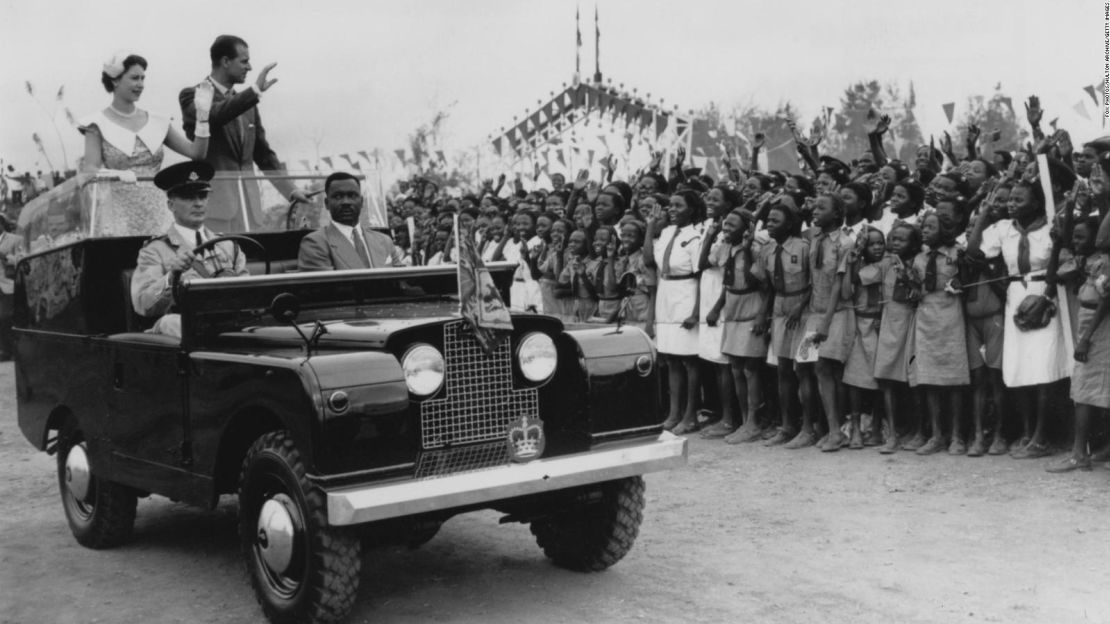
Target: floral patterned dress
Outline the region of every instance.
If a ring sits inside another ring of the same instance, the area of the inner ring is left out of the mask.
[[[98,182],[95,191],[94,214],[90,214],[94,237],[156,235],[165,232],[173,222],[173,218],[166,206],[166,195],[150,181],[141,181],[134,183],[116,182]],[[101,135],[101,157],[104,169],[131,170],[139,177],[152,176],[160,169],[164,154],[163,145],[169,130],[169,119],[148,113],[147,124],[137,132],[133,132],[111,120],[101,111],[83,120],[78,129],[83,133],[92,127]]]

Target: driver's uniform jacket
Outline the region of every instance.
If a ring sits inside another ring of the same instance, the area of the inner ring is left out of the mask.
[[[131,299],[135,312],[146,317],[159,317],[171,311],[173,301],[170,284],[171,279],[168,267],[182,249],[193,249],[196,241],[188,241],[183,238],[177,227],[171,225],[165,234],[149,239],[139,253],[137,265],[130,282]],[[183,280],[213,277],[243,276],[248,274],[245,256],[233,241],[225,241],[216,244],[215,248],[205,253],[194,261],[193,266],[181,274]],[[205,227],[201,229],[202,240],[206,241],[221,235]]]

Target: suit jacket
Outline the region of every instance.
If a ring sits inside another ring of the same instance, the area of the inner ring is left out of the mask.
[[[268,143],[257,106],[260,97],[252,87],[233,93],[222,94],[219,88],[214,87],[213,100],[209,118],[211,136],[205,161],[218,172],[229,172],[240,175],[254,175],[254,165],[263,172],[284,173],[279,159]],[[222,180],[218,177],[212,183],[208,213],[209,219],[220,222],[231,222],[229,230],[243,231],[248,224],[255,230],[262,222],[262,209],[260,191],[255,180],[243,180],[243,196],[241,200],[238,181],[232,179]],[[187,87],[180,92],[179,101],[183,117],[183,127],[190,140],[195,137],[196,111],[194,101],[196,87]],[[289,180],[270,180],[285,198],[295,189]],[[243,223],[244,207],[248,222]]]
[[[308,234],[301,241],[298,259],[299,271],[343,270],[403,266],[403,253],[393,245],[392,239],[387,235],[363,226],[359,226],[369,251],[372,267],[366,266],[351,241],[331,223],[324,227]]]
[[[20,250],[22,243],[22,238],[15,234],[7,232],[0,232],[0,294],[7,295],[13,294],[14,290],[14,264],[8,263],[8,256],[17,254]]]
[[[134,309],[138,314],[148,317],[158,317],[167,313],[172,305],[172,294],[170,288],[170,273],[167,268],[185,243],[176,227],[171,226],[165,234],[148,240],[139,253],[136,267],[131,279],[131,297]],[[237,276],[247,275],[246,258],[233,241],[224,241],[216,245],[213,255],[207,256],[201,263],[208,276],[192,268],[182,273],[184,279],[212,276],[214,268],[222,268]],[[221,235],[205,227],[202,233],[206,241]]]

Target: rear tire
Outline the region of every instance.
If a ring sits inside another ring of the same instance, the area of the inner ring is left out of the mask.
[[[361,543],[357,536],[348,531],[327,526],[325,494],[306,479],[304,464],[293,442],[283,430],[260,436],[250,448],[243,462],[239,490],[239,532],[241,548],[256,597],[268,619],[273,623],[335,622],[346,616],[356,600],[361,566]]]
[[[585,490],[584,495],[569,508],[531,523],[531,531],[547,557],[561,567],[577,571],[601,571],[615,564],[628,553],[636,539],[643,515],[644,501],[644,483],[642,477],[632,477],[600,484],[599,488]]]
[[[122,544],[130,538],[135,520],[137,499],[135,492],[127,487],[100,479],[93,475],[88,465],[86,444],[81,433],[70,422],[59,431],[57,451],[57,468],[59,487],[64,510],[68,524],[77,542],[89,548],[96,549],[110,548]]]

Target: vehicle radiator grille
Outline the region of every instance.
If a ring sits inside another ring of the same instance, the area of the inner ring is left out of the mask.
[[[429,479],[466,472],[475,471],[507,464],[510,460],[508,446],[503,440],[487,443],[423,452],[417,462],[416,479]]]
[[[421,431],[422,447],[427,450],[470,443],[506,439],[509,425],[523,415],[538,416],[538,390],[534,388],[514,389],[511,345],[507,339],[489,356],[485,353],[464,321],[447,323],[444,328],[445,394],[439,398],[421,403]]]

